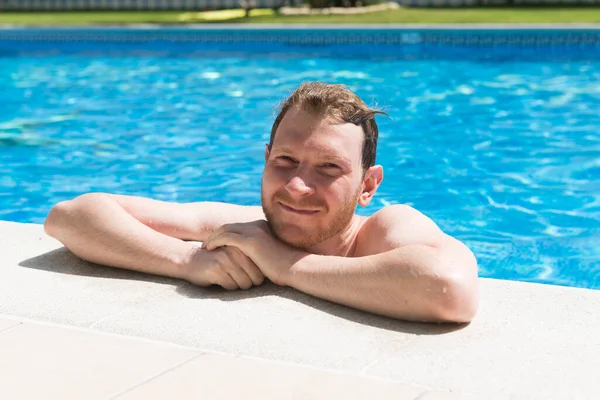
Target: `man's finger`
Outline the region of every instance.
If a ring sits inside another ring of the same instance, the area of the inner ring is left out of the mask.
[[[259,286],[264,282],[265,276],[256,264],[249,258],[247,258],[246,263],[242,265],[244,269],[252,281],[254,285]]]
[[[230,232],[225,228],[229,225],[224,225],[211,233],[203,242],[201,247],[207,249],[211,242],[212,242],[218,237],[228,232]]]
[[[240,263],[237,256],[240,252],[236,247],[227,247],[219,250],[224,257],[220,264],[221,270],[227,273],[235,282],[240,289],[250,289],[253,285],[253,281]]]
[[[235,280],[226,272],[222,271],[224,272],[219,273],[219,275],[216,281],[215,280],[215,284],[219,285],[225,289],[231,291],[239,289],[239,287]]]
[[[220,236],[224,233],[232,233],[243,234],[249,230],[250,228],[247,223],[234,223],[230,224],[226,224],[213,231],[204,242],[205,243],[212,241],[216,237]]]
[[[220,247],[227,246],[233,246],[237,247],[241,250],[244,251],[242,240],[240,235],[235,233],[228,232],[224,232],[205,242],[205,248],[210,251]]]
[[[235,251],[233,255],[234,262],[241,267],[250,278],[253,284],[257,286],[261,285],[264,282],[265,276],[258,266],[247,256],[240,250],[235,247],[229,247]]]
[[[224,232],[224,226],[222,226],[210,233],[208,237],[204,240],[201,246],[203,248],[207,248],[207,244],[212,240],[219,235]]]

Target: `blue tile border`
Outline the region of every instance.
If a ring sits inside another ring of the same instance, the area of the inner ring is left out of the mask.
[[[600,45],[600,29],[555,30],[511,29],[498,30],[488,29],[428,29],[424,30],[412,29],[327,29],[323,28],[309,29],[180,29],[176,28],[142,29],[109,28],[99,29],[62,29],[17,28],[13,29],[0,29],[0,40],[5,41],[27,42],[31,41],[42,42],[148,42],[155,41],[179,43],[191,42],[200,43],[265,43],[303,45],[368,44],[389,45],[416,44],[437,44],[465,46],[522,45],[531,46],[566,45]]]
[[[600,28],[562,29],[535,29],[531,28],[493,29],[445,29],[440,27],[427,29],[374,27],[368,28],[337,28],[313,27],[308,29],[263,27],[255,28],[201,27],[189,28],[154,26],[131,29],[119,27],[69,28],[24,28],[0,29],[0,55],[12,55],[27,52],[56,50],[76,53],[89,52],[118,54],[133,51],[153,51],[188,56],[204,56],[210,53],[236,53],[248,56],[255,54],[278,54],[289,57],[310,53],[316,56],[326,56],[355,58],[366,57],[391,57],[409,60],[440,58],[466,59],[581,60],[600,60]]]

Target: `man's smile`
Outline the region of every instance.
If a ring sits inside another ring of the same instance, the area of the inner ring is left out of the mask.
[[[281,209],[283,209],[288,212],[301,215],[313,215],[319,212],[319,210],[304,209],[294,208],[286,205],[280,202],[277,203],[283,208]]]

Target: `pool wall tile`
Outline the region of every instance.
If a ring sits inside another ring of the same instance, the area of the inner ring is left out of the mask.
[[[326,57],[375,57],[409,59],[442,59],[446,58],[463,59],[502,60],[510,59],[529,60],[551,59],[564,60],[585,60],[600,59],[600,29],[589,28],[573,29],[529,29],[520,28],[498,29],[485,28],[459,29],[431,29],[370,27],[366,28],[332,28],[314,27],[305,29],[264,27],[249,29],[210,27],[177,28],[156,26],[151,28],[126,29],[113,27],[99,28],[26,28],[0,29],[0,54],[12,55],[40,51],[55,51],[81,53],[105,53],[116,54],[134,51],[148,51],[185,54],[189,56],[210,54],[214,55],[235,53],[248,54],[279,54],[289,57],[308,54]]]

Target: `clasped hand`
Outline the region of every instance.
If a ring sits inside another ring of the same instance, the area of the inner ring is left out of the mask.
[[[248,289],[254,285],[260,285],[267,278],[277,285],[286,286],[288,281],[291,269],[306,253],[285,244],[278,240],[271,232],[266,221],[260,220],[247,223],[227,224],[216,230],[203,242],[202,247],[196,248],[188,262],[187,271],[187,280],[200,286],[219,285],[228,290],[243,289]]]

